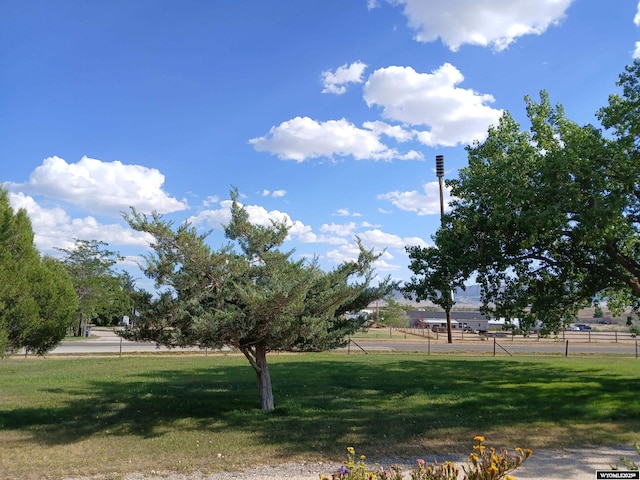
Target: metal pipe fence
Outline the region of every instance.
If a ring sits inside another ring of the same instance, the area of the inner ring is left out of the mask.
[[[519,334],[513,334],[508,331],[490,331],[478,334],[473,332],[465,332],[461,330],[452,330],[453,340],[476,341],[484,341],[495,338],[502,341],[523,342],[557,341],[560,342],[568,341],[579,343],[632,343],[639,339],[629,332],[617,331],[562,331],[557,334],[552,334],[545,336],[536,333],[532,333],[527,335]],[[428,328],[422,328],[410,327],[408,328],[396,328],[395,331],[414,336],[421,337],[428,337],[433,340],[439,340],[446,337],[446,332],[435,331]]]

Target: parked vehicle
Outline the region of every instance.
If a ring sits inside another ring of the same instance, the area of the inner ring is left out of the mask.
[[[577,323],[576,328],[577,326],[580,331],[591,331],[592,329],[592,327],[588,325],[584,324],[578,324]]]

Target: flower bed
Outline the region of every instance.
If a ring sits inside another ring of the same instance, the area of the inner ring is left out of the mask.
[[[513,453],[504,449],[498,452],[495,448],[485,446],[485,436],[475,436],[476,443],[465,464],[458,468],[453,462],[447,461],[440,463],[435,462],[428,464],[424,459],[418,459],[416,468],[408,473],[410,480],[458,480],[461,470],[463,480],[516,480],[509,474],[522,465],[533,453],[532,449],[515,448]],[[386,470],[382,468],[374,470],[369,470],[365,462],[366,457],[362,454],[357,461],[355,448],[350,446],[347,450],[347,459],[339,469],[330,476],[326,475],[320,475],[320,480],[364,480],[405,480],[406,476],[400,467],[395,465]]]

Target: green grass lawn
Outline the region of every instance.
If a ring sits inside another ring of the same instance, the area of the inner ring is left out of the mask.
[[[609,445],[629,445],[640,438],[640,362],[636,359],[613,357],[512,357],[485,358],[391,354],[353,355],[328,353],[269,356],[277,411],[270,414],[259,411],[255,375],[243,356],[187,356],[183,355],[30,359],[13,358],[0,361],[0,469],[3,478],[57,478],[70,475],[109,473],[114,480],[127,471],[173,470],[180,471],[230,469],[259,462],[274,463],[296,459],[342,459],[345,447],[351,445],[369,457],[467,453],[476,434],[484,434],[491,446],[546,448]]]

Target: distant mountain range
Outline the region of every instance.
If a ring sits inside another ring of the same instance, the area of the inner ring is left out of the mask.
[[[469,285],[465,290],[457,289],[455,293],[455,299],[456,303],[452,310],[477,310],[482,306],[481,297],[481,289],[479,285]],[[405,299],[401,291],[394,291],[392,298],[401,305],[411,305],[417,309],[421,308],[438,306],[428,301],[416,302]],[[604,310],[604,315],[606,319],[616,318],[626,320],[626,316],[629,312],[628,310],[620,316],[617,317],[607,310],[606,302],[600,302]],[[581,310],[579,314],[579,319],[590,319],[594,318],[594,307],[588,307]],[[381,302],[378,306],[382,306],[385,302]]]
[[[464,308],[477,307],[481,306],[481,293],[479,285],[471,285],[466,287],[467,290],[457,289],[454,294],[454,298],[456,302],[456,306],[453,308]],[[406,299],[400,291],[395,291],[392,297],[395,301],[403,305],[414,305],[418,307],[423,306],[434,306],[434,303],[428,301],[416,302]]]

